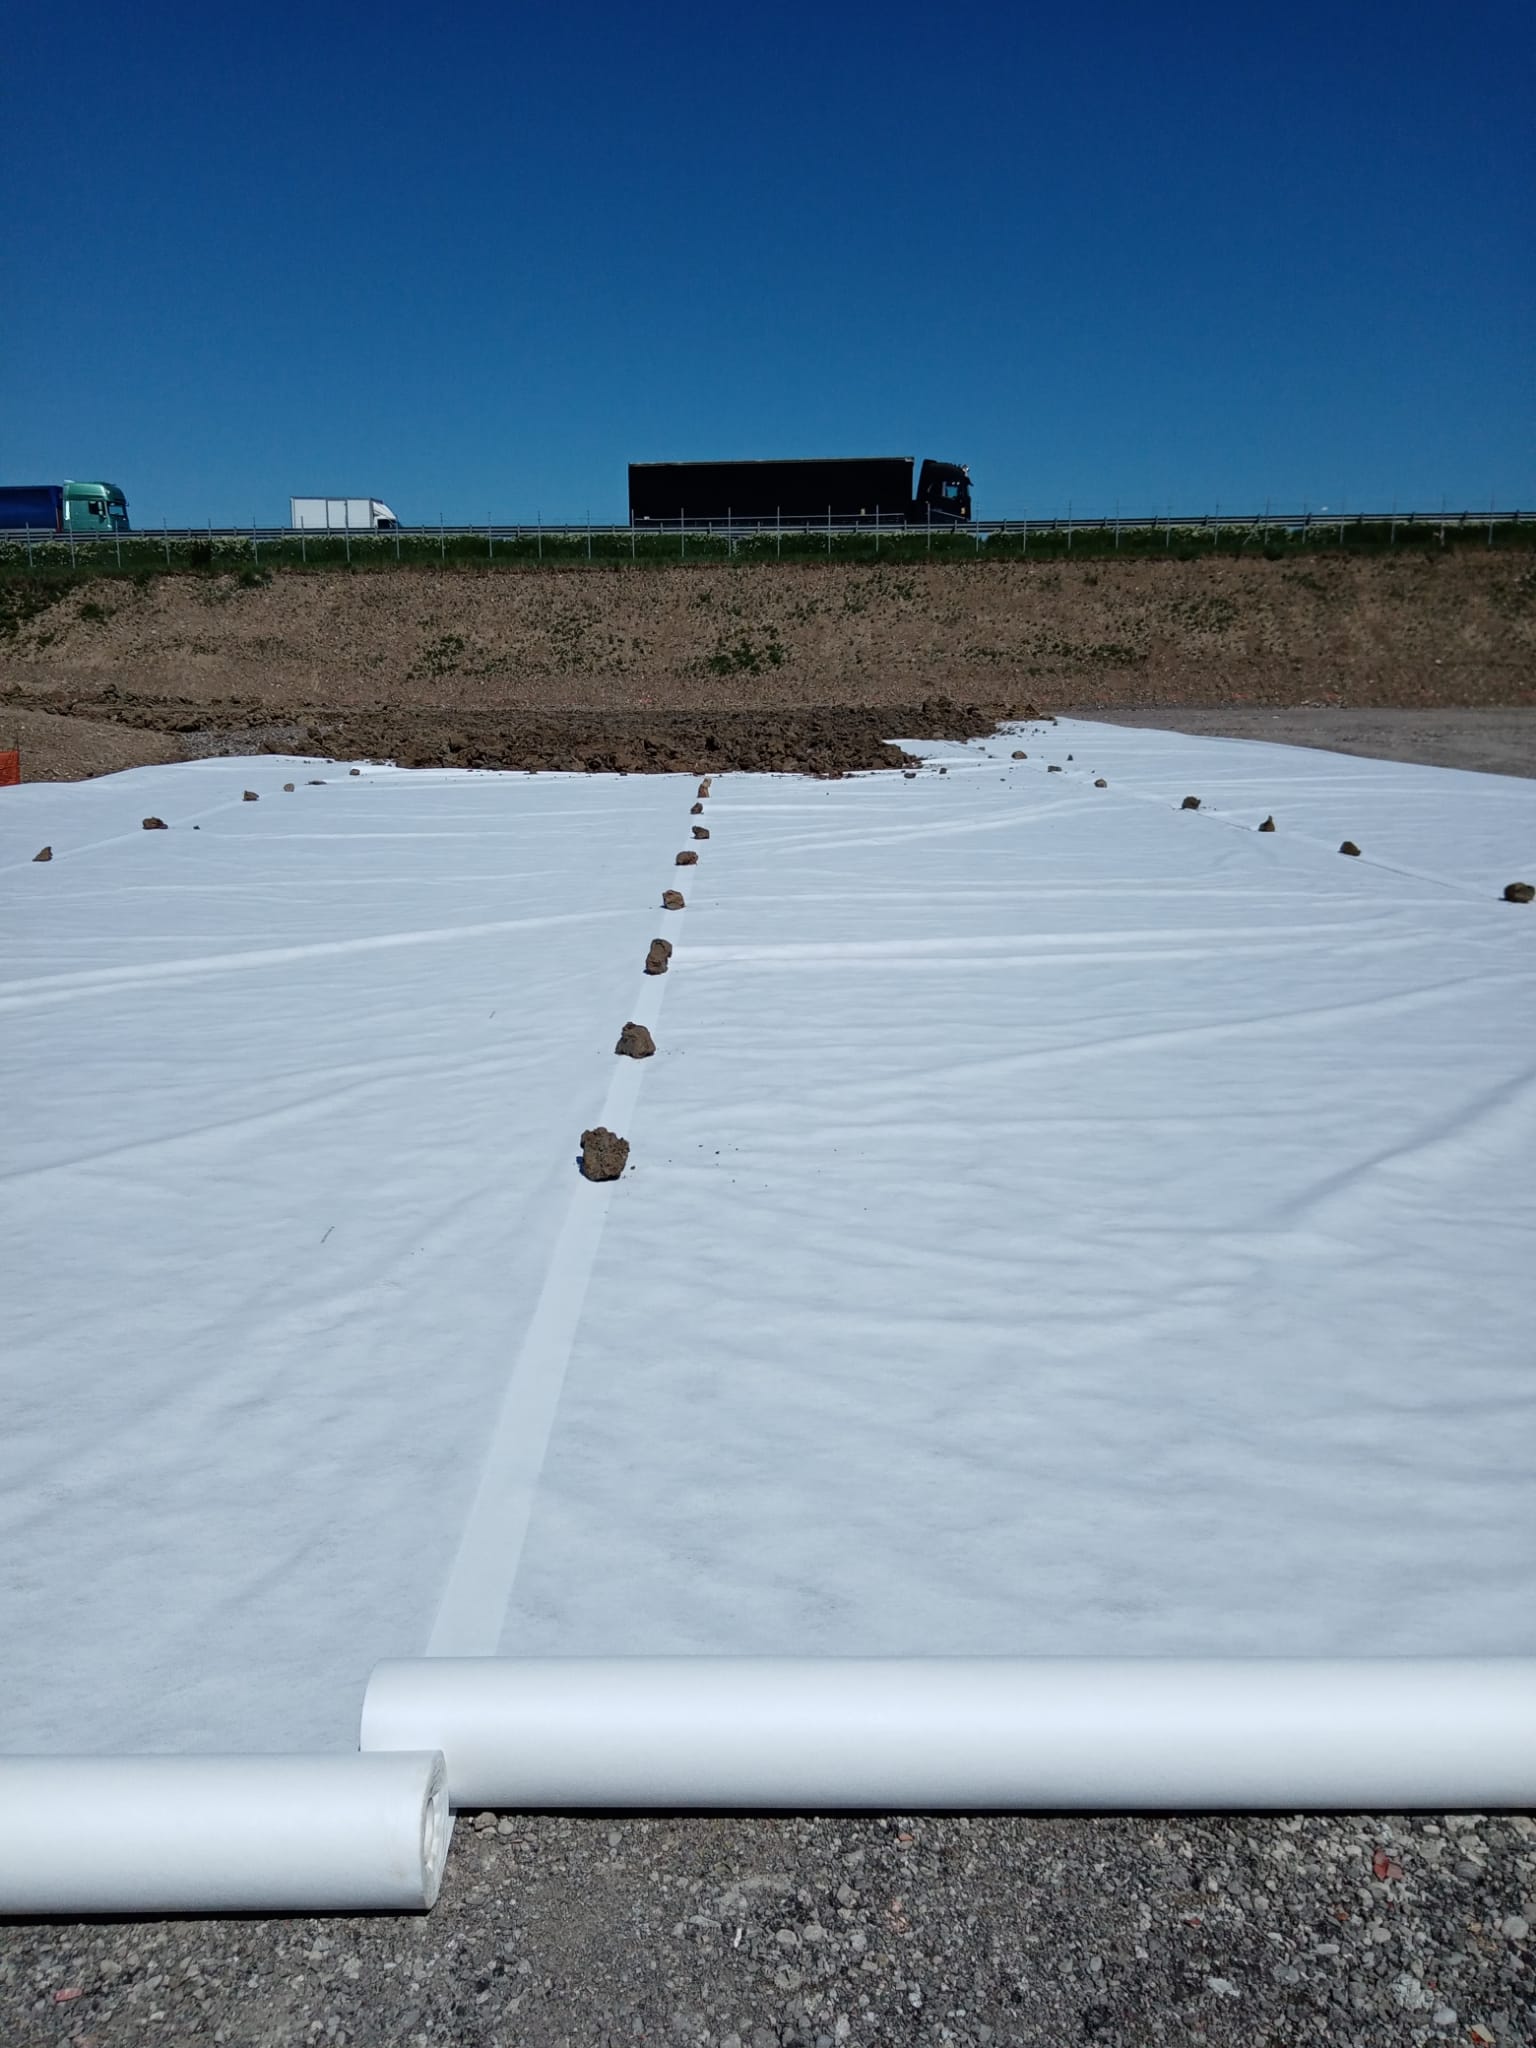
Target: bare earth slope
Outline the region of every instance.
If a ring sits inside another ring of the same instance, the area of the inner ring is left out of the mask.
[[[1059,712],[1168,715],[1168,708],[1514,708],[1536,704],[1536,570],[1528,556],[1452,555],[1264,561],[804,566],[281,572],[265,585],[191,574],[93,583],[26,617],[1,645],[0,744],[24,735],[28,778],[74,777],[141,760],[265,748],[521,767],[842,769],[895,763],[882,734],[960,737],[1037,702]]]

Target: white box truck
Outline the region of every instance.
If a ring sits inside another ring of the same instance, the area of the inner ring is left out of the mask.
[[[352,530],[373,531],[394,529],[398,523],[393,511],[382,501],[368,497],[290,497],[290,527],[295,530]]]

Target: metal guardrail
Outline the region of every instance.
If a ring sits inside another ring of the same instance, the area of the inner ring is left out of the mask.
[[[1387,529],[1391,539],[1484,531],[1491,546],[1496,529],[1536,524],[1536,511],[1488,509],[1475,511],[1297,512],[1021,516],[960,522],[911,522],[831,515],[767,521],[687,519],[616,523],[568,521],[498,524],[399,525],[390,529],[217,526],[135,528],[125,533],[75,533],[39,528],[0,528],[0,546],[20,545],[32,561],[39,549],[67,548],[73,562],[82,550],[138,550],[176,543],[244,543],[258,560],[262,546],[299,544],[302,557],[310,544],[368,542],[373,553],[410,543],[483,540],[492,558],[497,544],[558,543],[627,540],[633,553],[643,539],[676,538],[684,549],[689,538],[749,542],[771,537],[817,538],[859,533],[895,540],[972,538],[978,549],[994,535],[1019,536],[1026,547],[1031,536],[1086,536],[1155,535],[1173,542],[1244,535],[1252,538],[1338,535],[1341,546],[1349,530]]]

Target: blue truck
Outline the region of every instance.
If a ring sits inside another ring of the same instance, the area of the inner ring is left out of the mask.
[[[0,529],[27,529],[34,533],[67,535],[125,532],[130,530],[126,499],[120,487],[102,481],[69,481],[59,484],[0,486]]]

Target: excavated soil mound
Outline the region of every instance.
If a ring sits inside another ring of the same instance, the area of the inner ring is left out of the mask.
[[[887,739],[892,732],[914,739],[966,739],[990,733],[1002,719],[1039,717],[1036,707],[1025,702],[958,703],[938,695],[913,704],[874,708],[862,706],[782,707],[764,711],[727,707],[715,712],[639,710],[538,715],[510,713],[494,723],[455,722],[446,716],[393,713],[331,721],[321,718],[311,727],[312,741],[332,753],[356,752],[406,765],[634,773],[720,771],[780,772],[832,776],[865,769],[900,766],[907,757]]]
[[[447,709],[382,706],[364,713],[304,705],[279,722],[257,700],[231,699],[215,705],[131,691],[49,696],[48,725],[67,737],[66,720],[95,732],[112,722],[150,736],[145,759],[255,753],[307,753],[395,762],[402,766],[624,773],[767,771],[833,776],[865,769],[899,767],[907,758],[886,736],[962,740],[987,734],[1003,719],[1032,719],[1043,715],[1024,699],[957,702],[944,695],[878,708],[854,705],[699,711],[631,708],[542,712],[516,708],[470,716]],[[35,750],[25,756],[29,780],[43,773]],[[0,707],[20,702],[15,689],[0,692]],[[100,772],[93,761],[78,772]]]

